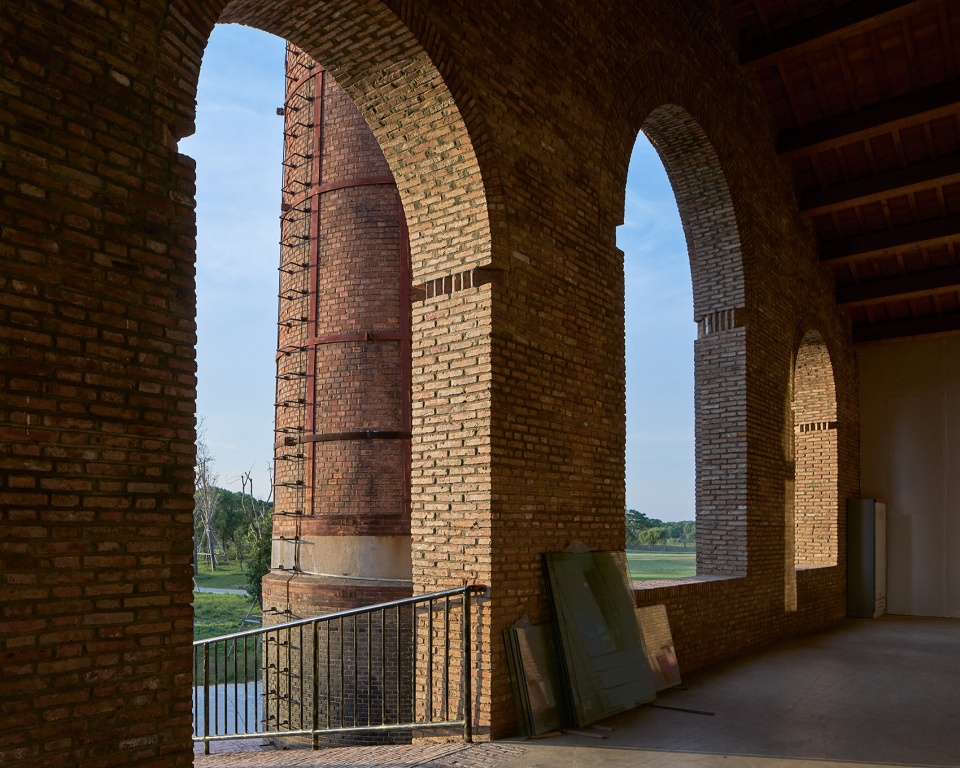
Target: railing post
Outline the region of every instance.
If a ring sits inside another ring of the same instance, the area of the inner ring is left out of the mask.
[[[204,693],[203,697],[204,701],[204,755],[210,755],[209,726],[209,716],[210,712],[209,703],[209,643],[205,643],[204,648]]]
[[[313,624],[313,688],[312,745],[314,750],[319,750],[319,737],[318,733],[319,725],[319,622],[315,621]]]
[[[320,749],[320,736],[317,732],[320,728],[320,622],[316,620],[313,624],[313,749]],[[302,649],[299,655],[303,655]]]
[[[471,598],[470,586],[464,588],[463,597],[463,617],[462,621],[463,663],[462,680],[464,724],[464,742],[472,743],[472,712],[471,657],[471,627],[470,620]]]
[[[427,661],[426,706],[426,722],[432,722],[434,718],[433,685],[434,653],[434,623],[433,619],[434,607],[434,602],[432,598],[427,603],[427,641],[426,655]],[[445,638],[445,642],[449,642],[449,638]]]

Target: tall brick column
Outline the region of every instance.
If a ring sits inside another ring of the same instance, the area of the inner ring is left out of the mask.
[[[271,571],[263,579],[263,603],[267,625],[411,596],[410,491],[411,352],[408,237],[399,194],[379,144],[354,104],[326,71],[292,44],[286,62],[285,136],[278,327],[274,526]],[[297,696],[276,699],[273,709],[267,706],[268,729],[294,728],[317,709],[320,719],[342,726],[376,726],[370,705],[380,700],[387,719],[410,717],[410,668],[374,671],[369,682],[344,686],[342,672],[361,659],[342,656],[343,648],[365,648],[372,635],[396,637],[401,628],[380,615],[376,624],[338,624],[323,634],[317,658],[334,654],[320,689],[330,692],[332,681],[340,681],[337,695],[312,702],[312,686],[301,678]],[[296,663],[268,642],[266,691],[283,691]],[[343,734],[319,740],[326,745],[404,740],[410,735],[396,731],[388,734]],[[292,655],[314,658],[311,638],[301,639]]]
[[[264,609],[282,614],[274,620],[313,615],[400,598],[411,594],[410,529],[410,337],[408,236],[398,192],[380,147],[357,108],[323,68],[298,49],[290,45],[286,63],[285,148],[279,307],[275,520],[271,571],[263,581]]]

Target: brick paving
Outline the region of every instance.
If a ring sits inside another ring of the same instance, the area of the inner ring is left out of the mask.
[[[263,748],[259,743],[221,742],[211,747],[219,753],[208,755],[196,754],[194,762],[195,768],[318,768],[360,767],[367,768],[493,768],[508,760],[522,755],[525,750],[517,745],[488,743],[476,744],[437,744],[351,747],[319,750],[282,750]]]

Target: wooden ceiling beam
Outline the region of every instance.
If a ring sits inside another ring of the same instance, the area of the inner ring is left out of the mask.
[[[854,344],[864,345],[934,336],[955,335],[960,332],[960,314],[913,319],[870,325],[859,325],[854,327],[852,332]]]
[[[801,213],[806,217],[828,214],[851,207],[872,203],[895,196],[909,194],[925,189],[960,182],[960,154],[936,159],[928,162],[853,181],[845,184],[808,192],[802,195],[800,205]]]
[[[742,65],[758,68],[792,56],[801,55],[817,48],[825,47],[851,35],[867,32],[910,16],[920,7],[931,4],[929,0],[854,0],[830,12],[805,19],[743,44],[740,59]]]
[[[821,244],[820,255],[821,262],[831,267],[878,256],[893,255],[906,248],[917,247],[929,247],[948,243],[960,239],[960,215],[946,218],[933,220],[894,229],[880,231],[852,238]]]
[[[956,291],[960,290],[960,266],[935,271],[912,273],[862,284],[839,287],[836,292],[836,300],[839,305],[849,308],[881,304],[891,300],[906,300]]]
[[[842,146],[858,140],[863,140],[921,122],[925,122],[960,112],[960,82],[950,81],[922,90],[910,93],[855,112],[845,114],[798,129],[782,133],[778,140],[777,153],[784,159]]]

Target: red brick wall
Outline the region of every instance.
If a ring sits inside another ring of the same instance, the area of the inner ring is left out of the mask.
[[[453,2],[236,0],[222,20],[245,22],[290,39],[323,63],[357,103],[397,180],[410,234],[413,285],[442,281],[412,302],[412,546],[416,591],[476,580],[492,587],[476,626],[480,656],[475,707],[484,730],[500,735],[515,727],[499,632],[525,613],[537,622],[547,616],[539,554],[577,541],[614,550],[623,544],[624,467],[623,275],[615,238],[632,142],[650,115],[667,103],[683,108],[711,143],[728,188],[742,255],[742,298],[703,307],[705,382],[729,388],[717,404],[737,410],[737,432],[717,436],[735,449],[715,472],[741,478],[725,494],[718,532],[727,525],[738,577],[641,591],[638,602],[667,602],[683,669],[689,670],[838,619],[843,613],[843,512],[838,513],[838,565],[796,572],[797,611],[786,611],[788,516],[794,466],[791,385],[798,338],[816,327],[830,352],[837,392],[837,496],[857,493],[858,427],[855,362],[848,332],[776,154],[760,94],[740,69],[719,2],[692,0],[636,6],[559,0],[551,5]],[[49,765],[186,765],[190,759],[190,547],[194,409],[193,162],[176,154],[176,140],[189,132],[204,41],[224,4],[210,0],[56,2],[0,5],[0,375],[2,577],[7,588],[0,610],[0,749],[5,759]],[[712,343],[738,352],[712,361]]]

